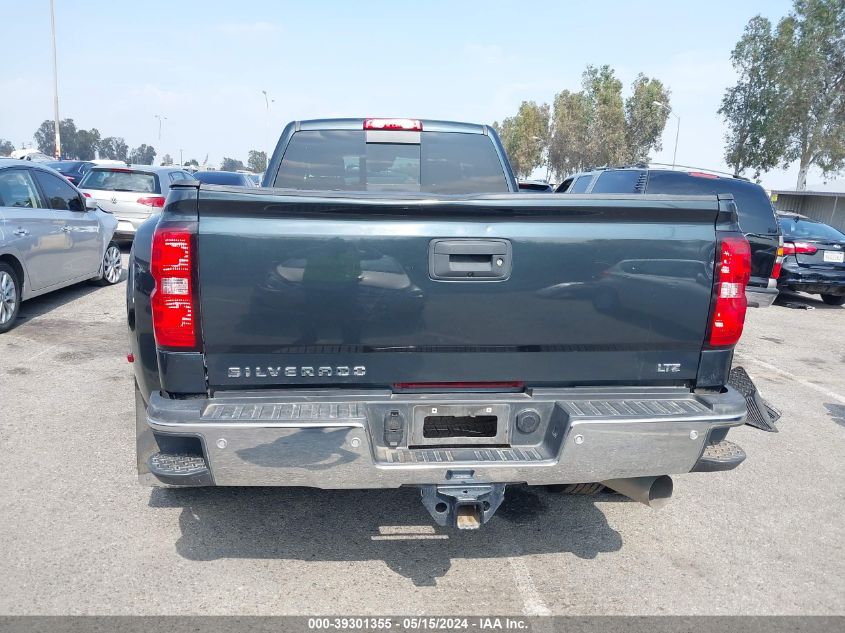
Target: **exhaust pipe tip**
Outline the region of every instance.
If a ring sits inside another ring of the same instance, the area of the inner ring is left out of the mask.
[[[656,478],[649,489],[649,501],[647,505],[655,509],[659,509],[665,506],[671,500],[674,485],[671,477],[667,475],[663,475]]]
[[[670,476],[663,475],[655,477],[644,477],[617,479],[603,481],[602,484],[618,493],[652,508],[658,510],[665,506],[671,498],[673,491],[673,482]]]

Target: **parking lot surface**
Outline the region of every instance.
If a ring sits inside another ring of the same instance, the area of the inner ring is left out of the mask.
[[[132,372],[124,357],[128,347],[123,305],[125,284],[104,288],[83,284],[23,303],[19,326],[0,338],[0,614],[845,614],[845,342],[845,308],[829,307],[812,298],[793,297],[792,302],[817,308],[809,311],[778,306],[751,311],[735,363],[745,367],[767,399],[784,413],[777,434],[744,427],[730,433],[749,455],[735,472],[677,476],[673,502],[659,512],[610,494],[587,497],[564,496],[539,489],[511,488],[492,523],[470,533],[434,528],[415,491],[325,491],[263,488],[168,490],[141,488],[135,480]]]

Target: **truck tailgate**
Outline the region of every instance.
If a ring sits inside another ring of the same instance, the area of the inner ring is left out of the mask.
[[[695,378],[706,330],[713,283],[713,262],[719,204],[715,196],[571,196],[517,194],[441,197],[380,194],[313,194],[266,189],[254,192],[203,185],[199,191],[198,273],[203,341],[210,387],[250,388],[286,385],[338,385],[389,386],[397,383],[518,382],[549,385],[677,383]]]

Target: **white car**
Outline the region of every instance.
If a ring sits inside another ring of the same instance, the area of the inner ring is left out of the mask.
[[[133,240],[137,228],[150,217],[161,212],[171,184],[186,180],[194,180],[193,176],[178,166],[168,167],[158,167],[146,165],[131,165],[129,166],[97,166],[90,170],[79,183],[79,188],[84,195],[97,201],[101,208],[115,215],[119,221],[114,238],[121,240]]]
[[[22,301],[55,290],[87,280],[95,280],[106,285],[117,284],[122,278],[121,251],[113,239],[118,219],[99,208],[95,200],[88,198],[55,171],[31,161],[5,160],[0,163],[0,334],[12,328]]]

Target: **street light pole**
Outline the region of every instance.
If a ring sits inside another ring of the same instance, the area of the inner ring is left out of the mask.
[[[57,160],[61,158],[61,147],[60,129],[59,106],[58,91],[57,68],[56,35],[55,25],[54,4],[54,0],[50,0],[51,28],[53,60],[54,99],[55,135],[55,157]]]
[[[274,102],[274,100],[270,99],[268,92],[266,90],[262,90],[265,100],[266,112],[266,121],[265,126],[266,130],[265,135],[269,143],[270,135],[270,104]],[[270,155],[273,151],[267,151],[268,161]],[[270,147],[272,148],[272,144]]]
[[[676,135],[674,148],[673,155],[673,159],[672,168],[675,168],[677,152],[679,135],[680,121],[680,117],[677,115],[675,115],[677,121],[676,128]],[[670,114],[673,114],[670,110]]]
[[[168,117],[157,114],[153,116],[158,119],[159,124],[158,129],[158,139],[160,143],[162,136],[162,120],[167,120],[167,118]]]
[[[666,109],[668,113],[675,117],[677,121],[676,128],[676,134],[674,147],[672,168],[675,169],[676,162],[678,143],[680,124],[680,118],[673,110],[663,103],[658,101],[653,101],[653,105]]]

